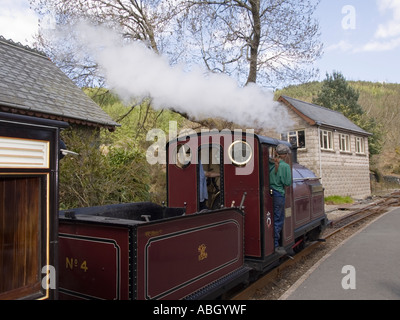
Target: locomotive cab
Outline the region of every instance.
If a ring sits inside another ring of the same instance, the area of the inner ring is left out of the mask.
[[[183,137],[169,142],[167,149],[167,181],[168,205],[173,207],[186,206],[186,214],[201,213],[203,209],[211,210],[223,207],[237,207],[245,213],[245,236],[244,243],[246,260],[254,268],[260,271],[264,271],[275,261],[281,257],[275,253],[274,240],[274,227],[273,204],[269,182],[269,162],[274,155],[277,144],[285,144],[290,147],[289,143],[275,139],[252,134],[225,130],[221,132],[209,132]],[[300,248],[304,241],[313,238],[317,238],[325,223],[325,218],[323,198],[323,188],[318,179],[311,171],[295,162],[295,158],[288,154],[284,160],[292,169],[293,182],[291,186],[286,187],[285,220],[280,239],[280,246],[285,247],[287,251],[291,252],[292,247]]]
[[[282,141],[250,134],[233,132],[229,131],[188,136],[170,142],[168,146],[168,164],[167,168],[168,206],[187,206],[186,214],[200,213],[203,209],[215,209],[221,207],[239,207],[246,213],[245,240],[246,256],[253,258],[260,259],[270,255],[274,250],[272,238],[273,232],[272,200],[269,187],[269,158],[273,153],[273,149]],[[292,224],[290,214],[287,219],[289,226],[284,229],[283,246],[293,240]],[[288,191],[289,196],[286,207],[291,209],[291,186]],[[290,156],[286,161],[291,165]]]

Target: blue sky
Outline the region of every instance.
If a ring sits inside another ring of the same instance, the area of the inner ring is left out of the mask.
[[[320,68],[321,78],[325,78],[326,72],[332,73],[333,70],[340,71],[349,80],[361,80],[377,82],[391,82],[400,83],[400,0],[322,0],[316,14],[320,21],[321,33],[321,39],[324,44],[324,56],[316,62],[316,66]]]
[[[349,80],[363,80],[367,81],[400,83],[400,0],[322,0],[316,12],[316,18],[320,20],[321,39],[324,44],[324,53],[321,59],[315,62],[315,66],[320,69],[320,80],[324,80],[326,72],[339,71]],[[0,35],[26,45],[32,41],[32,34],[37,30],[38,20],[33,11],[29,9],[29,0],[0,0]]]

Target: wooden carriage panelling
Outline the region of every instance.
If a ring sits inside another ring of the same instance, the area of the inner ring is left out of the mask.
[[[57,186],[58,180],[59,127],[66,127],[66,123],[10,114],[0,113],[0,299],[51,299],[57,297],[56,280],[56,260],[58,224],[58,190]]]

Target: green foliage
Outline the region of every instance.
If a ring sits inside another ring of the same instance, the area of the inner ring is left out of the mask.
[[[352,198],[348,196],[342,196],[335,195],[331,196],[325,197],[325,204],[333,205],[346,204],[350,204],[354,202]]]
[[[382,143],[382,135],[380,127],[374,119],[365,114],[364,110],[358,103],[360,93],[350,85],[343,75],[339,72],[333,72],[333,75],[326,74],[326,78],[323,82],[321,89],[318,94],[313,100],[313,103],[340,112],[361,128],[373,135],[368,139],[370,155],[378,154],[380,152]]]
[[[149,186],[150,177],[148,165],[145,158],[142,153],[134,149],[129,150],[101,145],[101,140],[97,132],[92,132],[73,130],[70,129],[63,133],[63,139],[70,150],[79,153],[79,156],[67,156],[60,161],[60,208],[64,209],[111,204],[122,202],[126,202],[145,201],[150,199]]]
[[[326,78],[323,82],[321,89],[317,96],[313,99],[313,103],[342,113],[355,123],[363,113],[362,107],[358,104],[359,92],[350,86],[342,74],[334,71],[332,75],[326,74]]]
[[[160,203],[166,199],[165,167],[159,164],[150,165],[145,158],[146,150],[155,141],[146,141],[146,135],[152,128],[158,128],[162,130],[168,135],[170,121],[175,121],[179,127],[184,120],[179,114],[166,110],[152,110],[151,101],[134,102],[128,108],[117,96],[102,88],[88,88],[84,91],[98,104],[117,122],[121,125],[113,133],[105,130],[93,131],[79,127],[72,127],[63,133],[63,139],[69,150],[79,153],[78,157],[68,156],[60,161],[60,205],[62,209],[110,204],[124,202],[149,201]]]
[[[312,103],[314,96],[315,98],[320,90],[321,90],[322,84],[321,82],[314,81],[312,82],[306,83],[299,85],[292,85],[276,91],[274,97],[275,95],[275,99],[279,99],[279,96],[284,95],[304,101]]]
[[[146,136],[149,130],[156,128],[163,130],[168,136],[169,130],[169,122],[173,121],[177,122],[178,127],[183,123],[184,119],[182,116],[169,110],[154,110],[151,105],[151,100],[137,101],[133,101],[128,107],[116,96],[107,90],[102,88],[85,89],[85,93],[89,95],[92,99],[102,107],[102,109],[121,125],[113,134],[103,133],[102,135],[106,144],[126,148],[136,148],[145,152],[150,144],[146,140]]]

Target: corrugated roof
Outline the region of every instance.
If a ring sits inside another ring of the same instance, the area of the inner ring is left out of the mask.
[[[281,96],[278,100],[295,109],[296,112],[312,125],[318,125],[318,124],[354,132],[361,134],[368,135],[372,135],[355,124],[341,113],[337,111],[330,109],[317,105],[296,99],[286,96]]]
[[[92,126],[101,126],[106,127],[111,130],[119,125],[77,86],[44,54],[21,44],[17,44],[10,40],[6,40],[0,36],[0,106],[3,111],[15,112],[43,117],[49,117],[73,123],[77,123]]]

